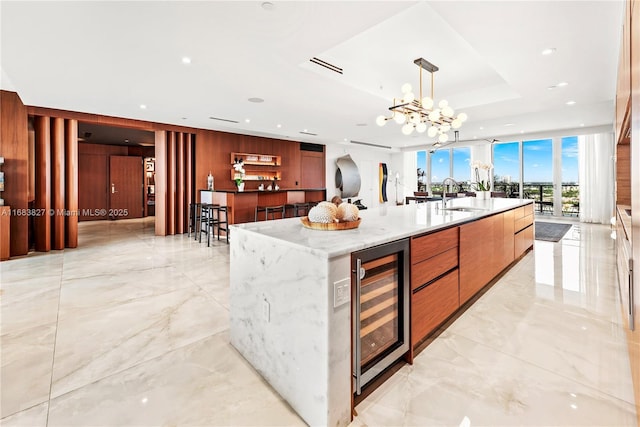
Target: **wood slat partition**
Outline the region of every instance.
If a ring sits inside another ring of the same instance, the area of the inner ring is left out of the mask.
[[[167,176],[167,136],[165,131],[155,131],[155,160],[156,158],[155,168],[155,234],[159,236],[165,236],[167,233],[167,190],[166,186]]]
[[[65,216],[63,212],[65,208],[65,188],[66,184],[65,179],[65,139],[64,119],[59,117],[51,119],[51,198],[52,210],[48,216],[51,221],[51,228],[52,240],[51,245],[52,249],[59,250],[64,249],[65,245]]]
[[[193,151],[195,141],[194,140],[194,135],[188,133],[185,146],[186,161],[185,176],[185,201],[187,212],[189,208],[190,203],[195,202],[194,174],[193,157],[194,149]],[[186,223],[188,228],[188,215],[187,213]]]
[[[78,218],[79,220],[78,206],[78,124],[77,120],[65,120],[65,180],[66,184],[65,199],[65,203],[66,209],[72,214],[65,216],[65,246],[69,248],[76,248],[78,244]]]
[[[28,129],[27,110],[16,92],[0,91],[0,152],[0,156],[5,157],[5,163],[2,167],[5,177],[5,190],[1,193],[6,205],[14,212],[26,213],[28,206],[28,190],[29,186],[28,165]],[[9,236],[9,250],[10,256],[26,255],[29,249],[28,234],[28,223],[29,219],[26,214],[21,215],[12,215],[8,218],[10,231]]]
[[[36,251],[46,252],[51,250],[51,223],[47,215],[51,208],[51,162],[50,164],[51,152],[50,118],[45,116],[36,116],[34,125],[36,138],[35,145],[35,169],[36,173],[35,180],[35,190],[34,211],[39,214],[34,215],[33,221],[34,227],[35,247]]]
[[[176,162],[176,202],[175,206],[176,212],[176,233],[181,234],[185,232],[186,228],[185,219],[189,216],[185,214],[185,201],[184,197],[185,193],[184,189],[185,181],[185,170],[184,157],[185,144],[184,146],[185,137],[185,133],[177,133]]]
[[[167,143],[167,204],[167,234],[174,235],[176,229],[175,225],[176,217],[176,156],[176,132],[168,132]]]

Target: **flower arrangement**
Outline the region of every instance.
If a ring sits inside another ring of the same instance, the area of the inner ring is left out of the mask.
[[[490,172],[494,165],[482,163],[478,161],[474,161],[471,166],[474,171],[476,182],[470,183],[471,187],[478,191],[490,191],[491,187]],[[480,180],[480,170],[486,171],[487,180]]]
[[[245,173],[244,164],[242,159],[235,159],[233,166],[234,170],[236,171],[234,175],[234,179],[236,183],[236,184],[239,188],[243,182],[243,177],[244,179]]]

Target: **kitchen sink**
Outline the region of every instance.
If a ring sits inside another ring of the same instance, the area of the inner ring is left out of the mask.
[[[450,211],[467,212],[474,212],[483,211],[487,210],[483,208],[467,207],[452,207],[448,208],[442,208],[442,210]]]

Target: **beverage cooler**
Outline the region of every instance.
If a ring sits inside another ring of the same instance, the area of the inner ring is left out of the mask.
[[[352,283],[352,344],[354,389],[356,394],[361,394],[362,388],[399,359],[409,350],[409,303],[410,293],[409,270],[409,240],[405,239],[353,253],[351,257]]]

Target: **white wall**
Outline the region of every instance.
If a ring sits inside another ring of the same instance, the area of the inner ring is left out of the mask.
[[[351,144],[328,144],[326,148],[326,177],[327,199],[329,200],[336,195],[340,196],[340,190],[335,187],[335,174],[337,169],[336,160],[348,153],[358,168],[361,179],[361,188],[358,196],[351,198],[352,202],[358,199],[362,199],[362,204],[371,208],[377,207],[383,204],[379,200],[379,163],[386,163],[388,172],[387,191],[388,203],[393,203],[396,196],[395,189],[395,177],[397,172],[400,176],[399,182],[405,182],[407,173],[405,157],[412,158],[415,165],[415,153],[406,153],[392,152],[386,149],[380,149],[373,147],[363,147]],[[403,200],[405,194],[399,184],[398,200]],[[412,172],[415,176],[415,166]],[[412,181],[413,186],[417,185]],[[413,190],[408,193],[412,194]]]

